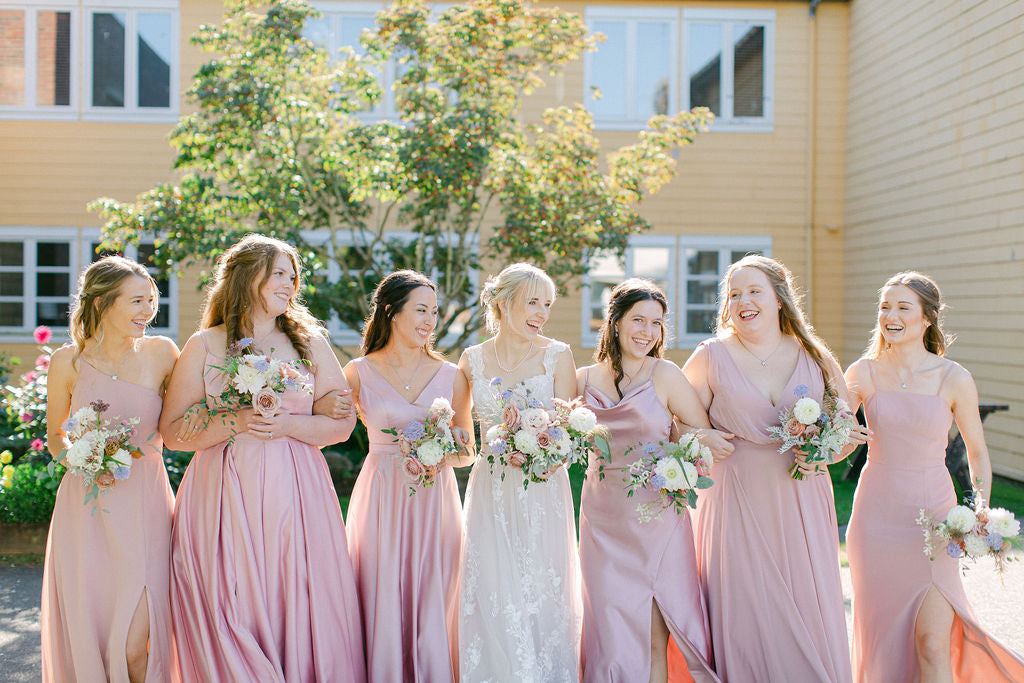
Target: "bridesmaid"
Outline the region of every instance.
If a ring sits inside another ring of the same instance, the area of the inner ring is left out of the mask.
[[[79,475],[66,474],[59,487],[47,542],[41,607],[42,669],[43,681],[169,681],[178,679],[170,620],[169,587],[170,532],[173,497],[162,459],[162,444],[156,429],[164,390],[179,352],[168,338],[145,336],[145,330],[156,314],[158,295],[154,281],[143,265],[114,255],[95,262],[82,274],[70,321],[72,344],[54,351],[49,368],[47,414],[49,451],[56,461],[70,444],[61,425],[70,414],[98,399],[108,404],[106,419],[139,417],[134,443],[144,454],[132,463],[130,476],[102,491],[93,513],[93,502],[83,502],[89,490]]]
[[[867,420],[875,434],[857,489],[847,537],[847,545],[853,589],[853,671],[856,681],[1024,681],[1024,660],[983,631],[969,605],[959,576],[959,562],[940,551],[933,561],[924,555],[921,528],[915,523],[922,508],[941,520],[956,503],[954,489],[944,462],[950,421],[955,420],[966,446],[972,476],[982,507],[990,500],[991,468],[979,414],[977,389],[969,372],[944,356],[947,343],[939,317],[943,307],[938,286],[931,278],[916,272],[902,272],[890,278],[881,291],[877,321],[868,350],[846,372],[854,407],[863,402]]]
[[[369,435],[370,449],[353,490],[347,526],[362,608],[368,672],[370,681],[454,681],[458,668],[458,572],[462,527],[462,508],[454,472],[450,466],[441,468],[432,486],[410,495],[410,478],[398,467],[400,453],[393,437],[381,431],[424,421],[434,398],[452,400],[456,366],[447,362],[433,349],[433,336],[438,314],[436,284],[420,273],[402,269],[382,279],[373,296],[373,308],[362,338],[362,357],[348,363],[344,371]],[[457,441],[469,442],[469,432],[464,430]],[[473,429],[469,420],[454,429]]]
[[[612,461],[604,464],[605,479],[598,480],[598,459],[592,456],[583,490],[580,517],[580,549],[583,583],[582,669],[584,682],[639,680],[667,681],[670,637],[694,680],[718,681],[710,666],[711,648],[707,616],[699,583],[689,516],[665,510],[659,519],[640,523],[636,511],[637,504],[658,500],[654,493],[627,498],[623,481],[626,469],[638,456],[623,457],[628,446],[655,441],[669,441],[673,415],[687,425],[709,426],[703,406],[678,366],[662,358],[665,319],[668,309],[665,294],[650,281],[630,278],[613,289],[595,357],[598,363],[577,370],[578,389],[601,423],[611,431]]]
[[[694,520],[696,551],[709,611],[716,671],[723,681],[850,681],[851,673],[838,555],[839,545],[831,484],[825,466],[800,464],[805,480],[793,480],[788,471],[795,456],[778,453],[778,444],[769,438],[768,430],[797,399],[794,389],[803,384],[820,403],[826,390],[846,397],[840,367],[803,317],[788,268],[772,259],[752,254],[731,265],[722,283],[716,336],[698,347],[683,369],[707,410],[715,430],[704,437],[716,455],[711,488],[701,492]],[[719,437],[732,437],[732,453],[722,459],[729,447]],[[866,430],[858,430],[852,439],[859,442],[867,438]]]
[[[282,241],[250,234],[221,255],[207,300],[201,329],[188,340],[172,375],[159,428],[171,448],[197,450],[178,491],[172,540],[172,608],[183,676],[186,681],[365,681],[365,665],[357,595],[340,507],[319,447],[346,439],[354,426],[354,417],[341,421],[310,413],[314,398],[347,386],[341,369],[320,325],[299,301],[300,267],[297,252]],[[204,428],[190,440],[181,425],[188,405],[219,395],[224,379],[214,367],[222,364],[229,346],[249,336],[254,347],[294,366],[306,390],[285,390],[278,414],[260,418],[251,408],[239,409],[228,417],[207,418]]]

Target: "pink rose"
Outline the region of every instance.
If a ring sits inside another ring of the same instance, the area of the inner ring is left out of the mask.
[[[814,438],[820,434],[820,428],[817,424],[813,425],[807,426],[803,433],[804,437],[808,439]]]
[[[31,441],[30,446],[31,449],[37,451],[43,451],[45,447],[45,443],[41,439],[37,437]]]
[[[280,407],[281,403],[281,399],[278,394],[268,387],[263,387],[253,396],[252,403],[253,407],[257,413],[264,417],[271,417],[276,414]]]
[[[298,379],[301,375],[296,367],[289,363],[283,363],[280,367],[280,374],[283,379]]]
[[[52,332],[50,328],[46,326],[39,326],[34,330],[33,335],[37,344],[46,344],[52,339]]]
[[[795,418],[791,418],[785,425],[785,429],[786,433],[792,436],[799,436],[803,434],[806,428],[807,427]]]
[[[550,425],[551,419],[546,410],[539,408],[532,408],[522,412],[522,420],[524,428],[538,435]]]
[[[509,429],[509,431],[514,432],[518,430],[520,425],[520,417],[518,409],[510,403],[504,407],[502,415],[502,423],[506,425]]]
[[[50,362],[50,357],[44,354],[37,357],[35,363],[35,367],[40,370],[47,370],[49,366]]]
[[[411,477],[416,478],[423,474],[424,470],[423,466],[414,458],[408,458],[404,460],[403,466],[406,473]]]
[[[108,470],[104,470],[97,475],[94,481],[99,488],[108,488],[114,484],[115,480],[113,473]]]
[[[509,455],[508,460],[509,465],[516,467],[520,467],[526,462],[524,456],[518,452],[514,452]]]
[[[399,449],[402,456],[408,456],[412,453],[412,448],[411,444],[409,440],[402,437],[399,441]]]
[[[537,434],[536,436],[538,444],[541,448],[548,449],[555,443],[551,436],[549,432],[545,430]]]

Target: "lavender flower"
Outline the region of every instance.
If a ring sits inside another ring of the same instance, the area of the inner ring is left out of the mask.
[[[114,478],[117,480],[123,480],[129,477],[130,473],[129,467],[123,466],[118,466],[113,472]]]
[[[513,394],[510,390],[505,390],[500,393],[499,396],[503,401],[507,401],[511,399]]]
[[[987,545],[994,550],[998,550],[1002,548],[1004,541],[1003,537],[999,534],[995,532],[987,534],[986,539]]]
[[[799,384],[794,390],[795,395],[799,398],[806,397],[810,395],[810,391],[808,386],[803,384]]]
[[[265,358],[259,358],[252,364],[256,369],[261,372],[266,372],[270,367],[269,361]]]
[[[947,544],[946,549],[947,555],[955,559],[960,558],[963,554],[961,547],[956,543],[951,541]]]
[[[535,398],[531,397],[528,401],[528,406],[531,408],[543,408],[543,403]]]
[[[494,377],[489,383],[489,387],[494,387],[499,386],[502,382],[502,378],[498,377]]]
[[[404,436],[411,441],[415,441],[425,435],[425,431],[422,423],[413,421],[409,423],[403,430]]]
[[[648,443],[643,446],[643,451],[648,455],[652,455],[658,452],[659,448],[657,444],[653,443]]]
[[[658,474],[656,474],[651,477],[650,482],[651,487],[656,490],[664,488],[667,482],[665,476]]]
[[[78,420],[73,417],[70,417],[62,423],[62,429],[66,432],[70,432],[78,427]]]
[[[560,441],[565,431],[561,427],[555,426],[551,426],[548,431],[550,436],[554,441]]]
[[[507,442],[503,439],[499,438],[490,442],[489,446],[491,450],[494,454],[499,456],[505,453],[507,449]]]

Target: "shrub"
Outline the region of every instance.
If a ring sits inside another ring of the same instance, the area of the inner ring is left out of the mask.
[[[55,501],[56,493],[65,469],[58,465],[49,466],[36,462],[26,462],[15,465],[3,465],[3,475],[0,481],[0,523],[30,523],[47,522],[51,517]]]

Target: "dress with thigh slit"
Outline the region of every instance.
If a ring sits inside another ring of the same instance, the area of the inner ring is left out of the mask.
[[[867,422],[874,434],[857,488],[847,535],[847,547],[853,590],[853,635],[852,666],[855,680],[867,682],[914,681],[921,677],[915,642],[916,617],[928,590],[933,586],[956,612],[951,635],[951,663],[955,681],[1024,681],[1024,660],[986,633],[978,623],[966,598],[959,572],[959,561],[939,550],[933,561],[924,553],[923,533],[916,521],[922,508],[941,521],[956,503],[954,488],[945,464],[945,449],[953,414],[942,396],[877,390],[864,403]]]

